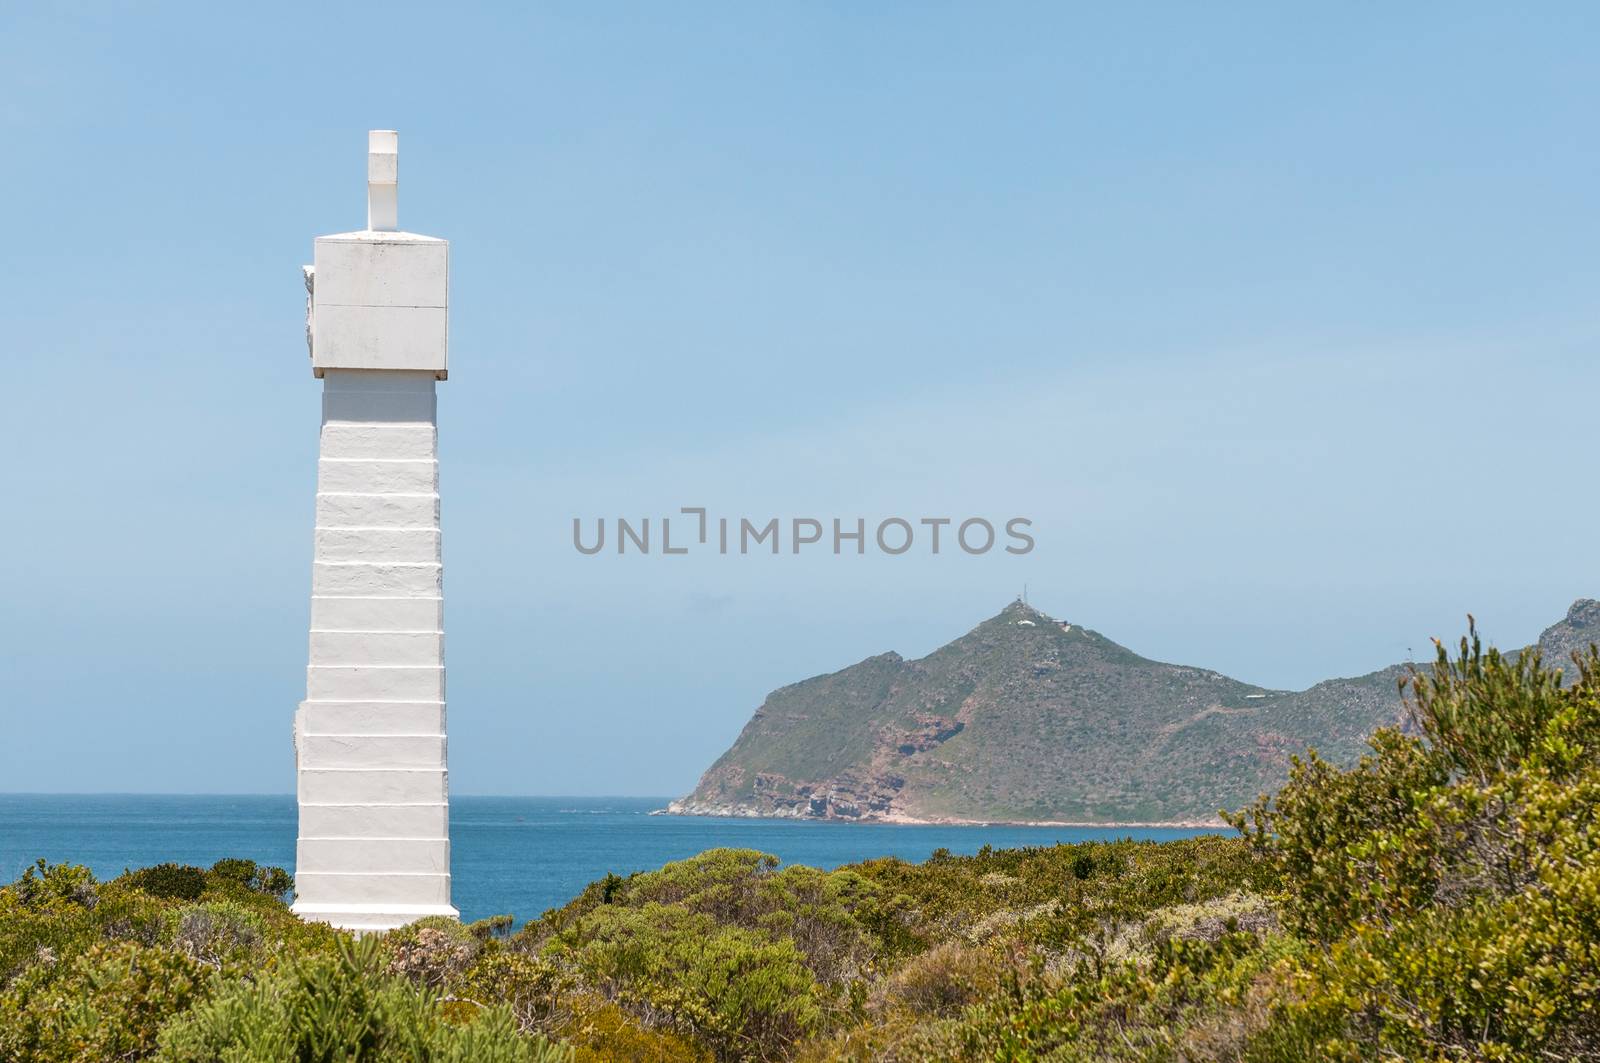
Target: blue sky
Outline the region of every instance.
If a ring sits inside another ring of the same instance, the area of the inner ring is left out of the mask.
[[[452,378],[440,387],[453,785],[461,793],[684,793],[772,688],[888,649],[919,656],[999,610],[1026,583],[1035,604],[1146,653],[1285,688],[1378,668],[1461,628],[1469,610],[1502,645],[1520,645],[1600,585],[1592,544],[1600,505],[1587,483],[1600,364],[1596,18],[1585,4],[1284,7],[1280,5],[7,5],[0,13],[0,318],[7,349],[7,518],[0,526],[7,606],[0,616],[0,790],[290,791],[290,715],[303,692],[319,386],[307,370],[300,275],[314,236],[363,224],[365,130],[401,130],[401,225],[452,240]],[[1038,544],[1029,555],[581,557],[570,545],[573,516],[660,516],[690,504],[735,517],[1029,516]]]

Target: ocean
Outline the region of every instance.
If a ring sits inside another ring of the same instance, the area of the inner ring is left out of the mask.
[[[828,868],[884,855],[919,862],[941,847],[956,853],[973,853],[986,844],[1002,848],[1121,838],[1168,840],[1207,832],[1181,829],[970,826],[915,826],[649,815],[666,804],[666,798],[456,797],[451,798],[453,900],[467,921],[508,913],[520,924],[566,902],[590,882],[607,874],[649,870],[713,847],[755,848],[785,862]],[[293,796],[143,795],[0,795],[0,882],[13,880],[37,858],[86,864],[102,880],[133,868],[169,861],[207,866],[224,857],[242,857],[293,871],[297,808]]]

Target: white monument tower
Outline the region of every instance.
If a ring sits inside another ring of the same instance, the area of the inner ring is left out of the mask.
[[[303,917],[362,931],[389,929],[428,915],[458,916],[451,904],[435,382],[447,378],[448,242],[397,229],[398,136],[392,130],[369,133],[367,228],[318,238],[306,276],[312,369],[324,386],[316,508],[307,695],[295,718],[299,816],[295,911]]]

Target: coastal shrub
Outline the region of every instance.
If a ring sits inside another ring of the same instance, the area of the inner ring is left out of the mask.
[[[1019,935],[1026,941],[1060,948],[1095,937],[1106,937],[1158,908],[1209,900],[1239,892],[1261,893],[1275,880],[1273,874],[1241,839],[1205,836],[1169,842],[1099,842],[997,851],[970,856],[952,856],[918,865],[892,859],[868,861],[849,870],[874,884],[880,896],[893,897],[894,918],[879,931],[885,939],[898,939],[897,954],[917,951],[931,943],[957,937],[976,942]]]
[[[293,877],[283,868],[259,865],[248,859],[224,859],[214,864],[206,877],[209,885],[233,884],[254,892],[277,898],[283,898],[293,891]]]
[[[345,937],[336,956],[299,957],[268,977],[225,985],[206,1002],[161,1031],[157,1058],[172,1063],[213,1063],[218,1060],[300,1060],[309,1063],[395,1059],[483,1063],[566,1063],[571,1051],[538,1038],[520,1037],[508,1008],[486,1007],[469,1023],[458,1025],[446,1021],[437,997],[385,972],[383,951],[378,938],[355,940]]]
[[[114,881],[119,884],[138,889],[153,897],[186,900],[199,900],[207,884],[207,872],[198,866],[163,863],[127,872]]]
[[[1284,1058],[1269,1044],[1287,1032],[1328,1059],[1398,1058],[1523,1060],[1600,1057],[1600,727],[1600,669],[1593,651],[1577,662],[1577,680],[1563,686],[1534,650],[1510,657],[1483,648],[1474,630],[1452,658],[1441,645],[1431,673],[1412,676],[1408,698],[1417,735],[1385,731],[1373,736],[1373,755],[1344,772],[1314,759],[1297,765],[1286,788],[1233,818],[1255,848],[1281,872],[1283,914],[1314,946],[1299,964],[1252,1059]]]
[[[612,998],[641,1024],[668,1025],[691,1034],[722,1058],[776,1058],[809,1040],[864,1057],[924,1058],[909,1045],[956,1021],[965,1009],[1015,997],[1024,983],[1044,997],[1072,979],[1094,981],[1121,965],[1149,963],[1168,939],[1212,943],[1243,928],[1253,941],[1277,926],[1257,892],[1271,875],[1242,840],[1207,836],[1168,844],[1116,842],[944,856],[918,866],[888,858],[830,872],[779,866],[772,856],[749,850],[714,850],[656,871],[602,878],[567,906],[527,925],[511,946],[571,971],[576,983]],[[906,1034],[891,1047],[868,1028]],[[721,980],[706,978],[706,968],[724,964]]]
[[[511,937],[515,930],[515,918],[507,913],[484,918],[466,925],[468,932],[481,941],[502,941]]]
[[[97,881],[87,867],[64,863],[50,864],[41,857],[32,865],[9,887],[15,898],[22,906],[34,910],[45,909],[56,903],[72,904],[87,909],[92,909],[98,901]]]
[[[98,901],[92,915],[92,922],[99,939],[109,941],[130,941],[148,946],[154,946],[171,940],[168,913],[174,902],[153,897],[140,890],[127,887],[116,879],[100,888]]]
[[[992,951],[959,941],[947,941],[939,944],[909,961],[886,980],[883,995],[885,1005],[902,1007],[921,1015],[951,1017],[967,1007],[979,1003],[999,990],[1002,978],[1000,960]]]
[[[232,901],[209,901],[176,909],[168,913],[171,937],[176,948],[190,958],[214,969],[245,960],[263,944],[267,932],[263,919],[253,911]]]
[[[824,872],[800,865],[779,869],[777,857],[749,849],[713,849],[654,871],[623,877],[610,875],[586,888],[573,902],[525,928],[524,940],[561,929],[607,906],[640,907],[651,904],[704,915],[723,925],[793,937],[819,966],[843,973],[860,949],[874,946],[863,938],[863,921],[870,921],[884,901],[874,884],[850,871]]]
[[[568,996],[576,987],[576,979],[571,973],[537,956],[507,949],[491,949],[467,969],[451,979],[448,989],[451,998],[476,1007],[496,1002],[509,1008],[521,1032],[555,1035],[569,1029],[574,1012]]]
[[[315,1045],[353,1045],[351,1059],[412,1049],[423,1058],[449,1058],[457,1029],[495,1041],[500,1022],[529,1051],[561,1041],[575,1060],[964,1059],[972,1046],[1023,1045],[1061,1053],[1116,1037],[1148,1046],[1207,1029],[1214,1042],[1242,1036],[1221,1020],[1220,974],[1259,959],[1241,954],[1174,975],[1178,988],[1151,989],[1152,968],[1166,941],[1214,943],[1234,933],[1267,934],[1277,924],[1258,921],[1260,862],[1238,839],[1204,838],[1164,845],[1126,842],[954,855],[921,866],[887,859],[830,871],[778,865],[774,857],[749,850],[714,850],[651,872],[607,877],[505,941],[502,921],[475,927],[429,919],[352,947],[349,935],[296,919],[280,901],[213,870],[199,902],[151,895],[123,879],[94,888],[95,905],[62,874],[59,889],[32,889],[36,904],[95,941],[126,937],[172,953],[201,970],[209,997],[166,1018],[168,1058],[228,1058],[219,1045],[241,1043],[240,1058],[322,1058],[292,1030],[321,1031]],[[373,949],[372,968],[348,974],[350,948]],[[309,999],[333,1002],[321,1020],[300,1014]],[[407,1042],[379,1032],[396,1026],[424,1031]],[[19,898],[0,890],[0,901],[23,911]],[[47,966],[58,973],[78,952]],[[23,967],[48,970],[34,955]],[[1165,1041],[1150,1031],[1170,1025]]]
[[[604,988],[613,998],[646,1014],[659,1014],[703,1040],[721,1060],[780,1058],[793,1040],[816,1029],[822,1021],[812,978],[795,943],[736,926],[723,926],[709,915],[651,901],[639,907],[603,906],[561,932],[546,945],[546,955],[573,966],[588,984]]]
[[[482,947],[482,941],[457,921],[442,917],[428,917],[385,934],[382,939],[389,973],[404,977],[420,985],[437,988],[466,971],[472,964]]]
[[[595,991],[582,989],[575,973],[563,966],[525,952],[508,949],[490,949],[482,953],[470,969],[446,988],[446,1014],[464,1016],[495,1001],[509,1009],[518,1030],[568,1044],[574,1050],[573,1063],[608,1063],[613,1060],[634,1063],[710,1063],[711,1050],[693,1039],[692,1032],[674,1028],[671,1015],[640,1016]]]
[[[723,1058],[772,1058],[800,1038],[860,1014],[874,980],[895,955],[916,951],[901,900],[854,870],[827,872],[800,866],[778,868],[776,857],[752,850],[720,849],[624,878],[612,874],[590,886],[570,904],[528,925],[513,941],[513,948],[538,953],[574,971],[580,981],[614,999],[646,1022],[661,1021],[692,1032]]]
[[[178,952],[124,941],[97,945],[68,964],[38,964],[0,995],[0,1059],[52,1063],[58,1061],[141,1059],[154,1049],[162,1025],[206,995],[209,984],[200,965]]]
[[[642,1022],[639,1017],[600,996],[588,993],[579,993],[567,1000],[572,1014],[563,1031],[563,1038],[573,1049],[573,1063],[712,1063],[713,1057],[709,1048],[695,1041],[689,1033]]]
[[[51,964],[71,957],[88,948],[97,936],[93,913],[100,900],[100,890],[88,868],[67,864],[49,864],[41,858],[15,881],[0,889],[0,989],[35,963]]]
[[[1047,1059],[1069,1061],[1199,1059],[1199,1055],[1178,1052],[1181,1045],[1197,1045],[1193,1032],[1230,1011],[1276,956],[1277,943],[1239,932],[1213,941],[1172,940],[1161,945],[1149,960],[1112,964],[1099,974],[1052,974],[1037,966],[1029,973],[1008,974],[1001,991],[965,1011],[957,1022],[918,1032],[901,1057],[915,1059]]]

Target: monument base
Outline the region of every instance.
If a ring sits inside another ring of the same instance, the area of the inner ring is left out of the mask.
[[[307,904],[295,903],[291,910],[304,921],[328,923],[336,927],[359,933],[380,933],[395,929],[426,917],[443,917],[459,920],[459,911],[451,905],[353,904]]]

